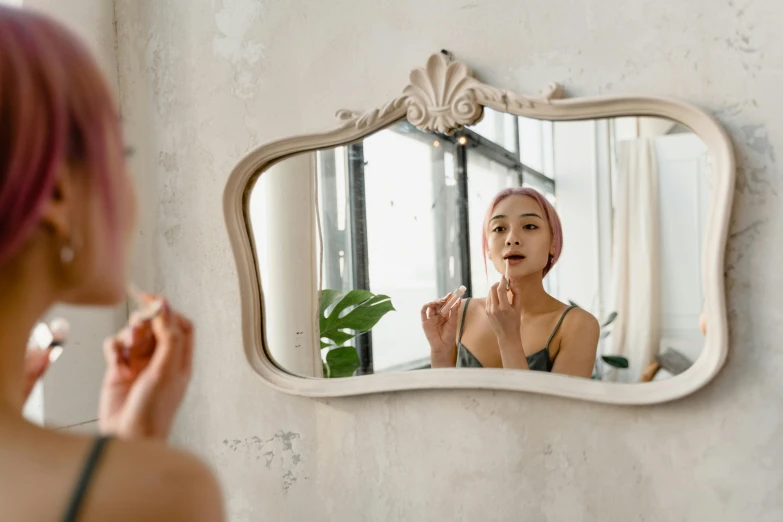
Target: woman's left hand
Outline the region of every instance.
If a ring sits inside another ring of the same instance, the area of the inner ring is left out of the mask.
[[[49,350],[39,348],[38,346],[29,346],[26,353],[25,360],[24,377],[23,402],[26,403],[37,381],[41,378],[48,368],[50,363],[49,354]]]
[[[491,325],[497,336],[501,344],[506,340],[519,339],[521,318],[520,301],[516,292],[516,287],[512,279],[509,286],[512,297],[510,302],[506,288],[506,279],[504,275],[500,282],[493,285],[490,289],[485,305],[486,313]]]

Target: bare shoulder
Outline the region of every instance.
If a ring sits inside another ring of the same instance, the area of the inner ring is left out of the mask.
[[[461,320],[467,305],[468,315],[465,320],[472,322],[471,318],[487,317],[482,313],[485,309],[486,298],[482,297],[477,297],[475,298],[468,298],[462,299],[462,304],[459,311],[458,320]],[[470,303],[468,307],[468,302]]]
[[[83,513],[84,522],[112,519],[118,522],[128,520],[154,520],[206,522],[223,522],[224,518],[222,494],[218,483],[212,471],[195,456],[169,447],[162,443],[150,441],[128,441],[111,440],[108,445],[95,480],[90,486],[91,492]]]
[[[474,298],[470,298],[470,305],[469,310],[471,310],[473,315],[478,311],[484,311],[486,306],[486,297],[476,297]]]
[[[563,321],[562,328],[565,338],[571,338],[578,335],[578,338],[593,340],[593,338],[598,339],[600,332],[600,326],[598,321],[592,314],[581,308],[575,307],[570,310]]]
[[[600,333],[600,327],[596,318],[588,312],[578,307],[570,310],[565,317],[561,326],[561,339],[559,343],[559,349],[551,372],[587,378],[590,378],[593,369]]]
[[[474,297],[476,298],[471,298],[471,302],[475,304],[473,305],[482,308],[485,306],[486,301],[486,297]]]
[[[89,477],[79,512],[79,522],[93,522],[109,520],[113,522],[148,521],[171,521],[220,522],[224,520],[222,495],[216,479],[208,467],[190,454],[170,448],[165,443],[150,441],[125,441],[110,439],[104,446]],[[62,518],[76,491],[77,484],[90,455],[95,448],[95,436],[78,435],[52,431],[21,422],[0,424],[0,502],[3,507],[0,519],[24,522],[36,520],[54,520]]]

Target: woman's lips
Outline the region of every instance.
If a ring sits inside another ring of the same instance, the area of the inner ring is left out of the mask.
[[[506,258],[506,262],[507,261],[509,265],[515,265],[519,264],[525,260],[524,256],[516,256],[512,257]]]

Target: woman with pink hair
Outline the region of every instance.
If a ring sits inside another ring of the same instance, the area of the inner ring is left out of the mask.
[[[18,522],[51,520],[80,521],[223,521],[222,495],[210,470],[194,457],[170,448],[165,442],[188,383],[192,361],[193,327],[188,320],[171,309],[164,298],[148,296],[158,304],[157,311],[146,319],[135,318],[121,337],[108,338],[104,348],[108,367],[100,394],[99,424],[101,435],[96,438],[44,429],[25,421],[22,412],[27,395],[50,362],[46,350],[25,350],[34,323],[55,303],[100,306],[120,304],[125,300],[126,260],[136,215],[131,178],[125,167],[119,116],[107,86],[89,52],[65,29],[45,16],[16,8],[0,7],[0,332],[0,519]],[[131,368],[126,355],[142,345],[154,347],[145,365]]]
[[[599,336],[599,324],[591,314],[577,307],[564,304],[548,294],[542,280],[560,258],[563,244],[562,226],[555,209],[539,192],[529,188],[509,188],[497,194],[487,210],[482,231],[482,245],[485,261],[489,259],[496,271],[502,275],[500,281],[492,286],[486,298],[476,298],[472,307],[470,298],[460,300],[448,310],[439,313],[451,296],[426,304],[421,311],[423,329],[430,345],[432,367],[486,367],[553,372],[589,378],[593,369]]]

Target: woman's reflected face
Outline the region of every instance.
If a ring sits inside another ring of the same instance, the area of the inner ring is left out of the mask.
[[[543,210],[535,199],[520,195],[511,195],[497,203],[492,213],[487,232],[487,238],[490,259],[498,272],[502,274],[506,272],[506,261],[509,265],[509,276],[516,279],[525,277],[535,273],[542,274],[552,249],[551,232]]]

